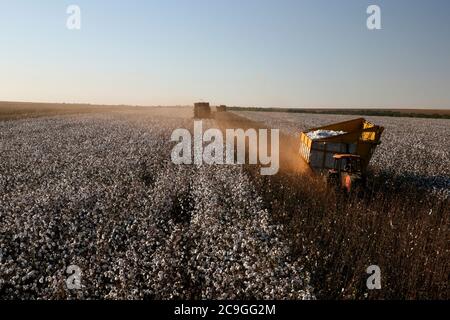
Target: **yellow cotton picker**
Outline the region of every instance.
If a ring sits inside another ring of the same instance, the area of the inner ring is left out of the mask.
[[[362,118],[352,120],[333,124],[317,128],[310,129],[300,134],[300,153],[302,157],[309,165],[313,171],[327,176],[328,181],[336,184],[342,189],[349,192],[357,185],[359,185],[365,181],[368,165],[377,146],[381,143],[380,140],[384,128],[373,124]]]

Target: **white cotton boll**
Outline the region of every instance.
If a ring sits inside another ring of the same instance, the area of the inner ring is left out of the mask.
[[[343,131],[323,130],[315,130],[317,131],[312,131],[307,133],[307,135],[310,139],[315,140],[327,138],[345,134],[347,133]]]

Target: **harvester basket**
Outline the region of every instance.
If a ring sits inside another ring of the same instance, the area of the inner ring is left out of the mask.
[[[365,172],[376,147],[380,142],[381,135],[384,129],[383,127],[375,125],[362,118],[358,118],[353,120],[337,123],[308,130],[300,134],[300,153],[302,157],[311,167],[315,171],[322,172],[333,168],[334,164],[333,156],[338,153],[355,154],[361,156],[362,167],[362,171]],[[310,138],[308,134],[320,130],[324,130],[328,131],[339,132],[339,134],[323,138],[315,139]]]

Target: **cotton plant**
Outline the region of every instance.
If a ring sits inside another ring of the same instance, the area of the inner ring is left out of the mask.
[[[308,274],[298,262],[290,260],[287,243],[281,238],[281,226],[271,224],[269,217],[251,183],[240,166],[216,166],[175,165],[170,160],[171,149],[170,134],[176,128],[191,128],[191,117],[173,116],[158,110],[147,114],[120,113],[72,115],[0,122],[0,152],[2,156],[0,163],[0,295],[3,299],[126,299],[215,298],[307,299],[313,297]],[[69,266],[80,270],[80,288],[72,289],[67,285],[74,275],[67,272]],[[207,120],[204,127],[215,126],[214,120]]]

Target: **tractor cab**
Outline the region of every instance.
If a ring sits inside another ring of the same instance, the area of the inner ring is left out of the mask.
[[[358,184],[362,183],[364,176],[362,170],[363,166],[362,163],[362,159],[359,155],[351,154],[336,154],[333,156],[334,162],[334,168],[329,170],[328,175],[328,179],[334,182],[341,189],[345,191],[350,192]]]

